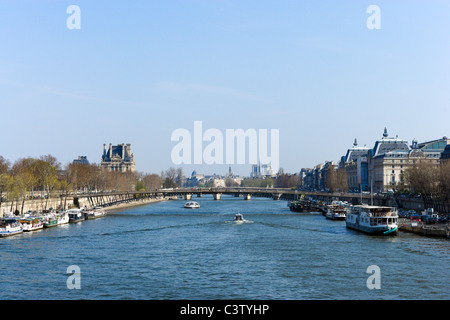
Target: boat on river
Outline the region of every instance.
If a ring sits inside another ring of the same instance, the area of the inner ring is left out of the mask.
[[[70,209],[66,211],[69,217],[69,222],[72,223],[76,223],[81,222],[85,220],[85,216],[84,212],[80,209]]]
[[[323,203],[319,201],[301,198],[300,200],[294,201],[290,201],[288,204],[290,211],[297,212],[323,213],[325,215],[326,209],[325,211]]]
[[[21,219],[20,222],[22,225],[22,227],[24,232],[29,232],[38,230],[43,229],[43,223],[42,218],[38,217],[28,217],[30,218]]]
[[[298,201],[292,201],[288,203],[288,208],[289,206],[290,211],[299,212],[303,212],[305,209],[305,207],[302,202]]]
[[[351,206],[349,211],[346,215],[346,227],[355,230],[374,235],[396,235],[398,230],[398,214],[396,209],[392,207],[361,205]]]
[[[58,225],[61,225],[69,223],[70,219],[68,214],[67,211],[64,211],[57,214],[58,220]]]
[[[49,228],[53,227],[58,226],[58,217],[56,213],[54,212],[50,212],[52,213],[49,213],[44,216],[43,217],[43,227],[45,228]]]
[[[13,218],[1,218],[0,221],[0,237],[6,237],[15,235],[23,232],[23,228],[22,225],[17,219]]]
[[[327,207],[327,211],[325,215],[326,219],[335,220],[345,220],[348,209],[342,205],[334,204]]]
[[[189,201],[184,204],[184,208],[192,209],[196,209],[201,207],[200,206],[198,202],[193,201]]]
[[[253,223],[253,221],[246,220],[244,219],[242,214],[238,213],[238,215],[237,213],[232,221],[227,221],[225,222],[238,224],[249,223]]]
[[[104,217],[106,216],[106,212],[100,207],[94,207],[93,209],[85,211],[85,216],[87,220],[90,220]]]

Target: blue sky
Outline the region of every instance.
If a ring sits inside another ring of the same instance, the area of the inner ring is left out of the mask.
[[[280,129],[280,165],[286,171],[295,172],[328,160],[338,161],[357,137],[359,144],[372,147],[387,126],[390,135],[410,141],[415,138],[420,142],[450,135],[450,1],[352,1],[248,0],[118,1],[0,1],[0,64],[1,154],[12,162],[21,157],[53,154],[64,164],[84,154],[92,162],[99,162],[104,144],[131,143],[138,171],[158,173],[172,166],[171,151],[176,144],[169,139],[175,129],[184,128],[193,132],[194,121],[202,120],[204,129]],[[70,30],[66,27],[67,7],[73,3],[81,8],[81,30]],[[367,7],[374,4],[381,8],[381,30],[370,30],[366,27]],[[227,165],[184,166],[186,174],[192,171],[225,174]],[[250,173],[250,165],[232,166],[234,172],[246,175]]]

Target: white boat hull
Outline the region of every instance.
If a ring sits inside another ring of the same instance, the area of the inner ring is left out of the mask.
[[[29,232],[38,230],[43,229],[43,223],[42,225],[34,226],[27,227],[29,226],[23,226],[23,231],[25,232]]]
[[[196,209],[200,208],[200,207],[199,203],[195,202],[187,202],[186,204],[185,202],[184,208],[189,209]]]
[[[69,222],[69,216],[67,215],[62,215],[64,216],[59,216],[58,219],[58,225],[68,224]]]
[[[0,237],[7,237],[15,235],[22,233],[23,233],[23,229],[21,227],[19,228],[12,228],[0,231]]]
[[[325,217],[328,219],[333,220],[345,220],[346,216],[344,215],[333,214],[329,214],[327,213]]]
[[[398,230],[398,216],[396,210],[390,207],[371,206],[365,205],[353,206],[351,211],[346,217],[346,226],[347,228],[374,235],[396,235]]]
[[[395,234],[397,231],[397,226],[375,226],[377,227],[371,226],[365,226],[354,223],[351,223],[347,222],[346,225],[347,228],[362,232],[369,234],[376,235]]]
[[[101,218],[106,216],[106,213],[100,211],[98,212],[88,212],[86,215],[86,219],[89,220]]]

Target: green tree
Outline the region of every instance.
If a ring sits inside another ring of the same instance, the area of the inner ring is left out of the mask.
[[[136,181],[135,190],[139,192],[140,191],[146,191],[146,189],[145,184],[141,181]]]

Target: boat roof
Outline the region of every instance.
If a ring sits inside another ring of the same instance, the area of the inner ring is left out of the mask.
[[[354,205],[353,207],[367,208],[370,209],[387,209],[392,210],[396,208],[394,207],[384,206],[380,206],[368,205],[365,204],[361,205]]]

